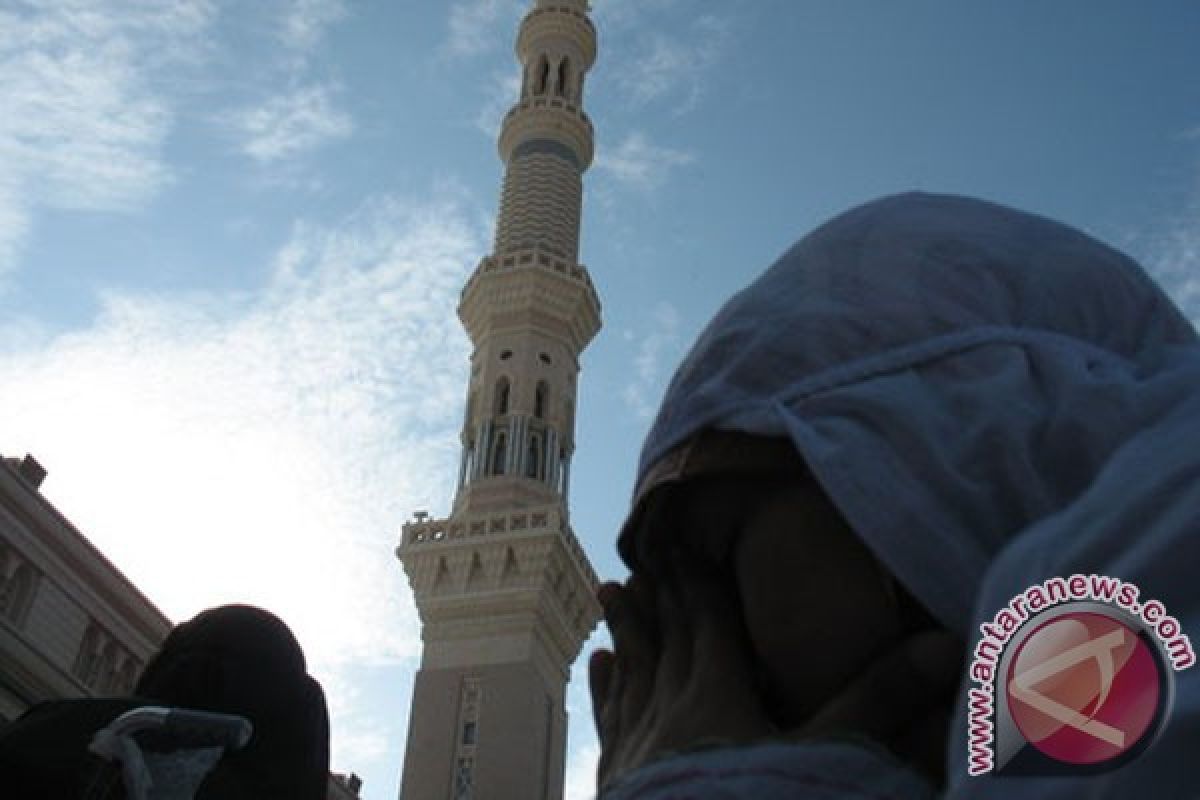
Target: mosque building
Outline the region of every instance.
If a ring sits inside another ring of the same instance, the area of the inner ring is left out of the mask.
[[[397,553],[411,584],[422,625],[423,653],[414,686],[400,797],[404,800],[559,800],[563,795],[566,731],[565,691],[572,663],[600,616],[595,574],[570,525],[568,505],[580,355],[601,327],[599,300],[586,268],[578,263],[583,176],[593,157],[593,128],[583,108],[585,76],[596,58],[596,33],[585,0],[537,0],[520,25],[515,49],[522,68],[520,96],[503,121],[497,148],[505,167],[493,252],[482,259],[464,287],[458,312],[473,346],[461,439],[462,453],[453,508],[444,519],[419,512],[404,526]]]

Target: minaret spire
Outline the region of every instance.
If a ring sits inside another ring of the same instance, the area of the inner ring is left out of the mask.
[[[497,146],[505,171],[492,254],[483,258],[464,286],[458,312],[473,346],[461,442],[462,456],[452,513],[441,520],[419,516],[404,526],[397,553],[409,578],[422,623],[423,655],[415,683],[401,790],[402,800],[544,798],[562,797],[566,731],[565,689],[571,663],[600,616],[594,573],[569,524],[568,502],[580,354],[600,328],[600,302],[586,269],[578,261],[583,176],[593,157],[593,129],[583,107],[585,77],[596,58],[596,34],[584,0],[537,0],[520,25],[515,51],[523,71],[520,97],[504,119]]]

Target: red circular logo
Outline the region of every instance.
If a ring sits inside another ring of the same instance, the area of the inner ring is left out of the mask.
[[[1036,628],[1021,644],[1010,663],[1005,687],[1011,718],[1027,742],[1052,759],[1071,764],[1097,764],[1123,755],[1152,733],[1162,693],[1161,665],[1145,640],[1123,622],[1100,612],[1077,612],[1060,615]]]

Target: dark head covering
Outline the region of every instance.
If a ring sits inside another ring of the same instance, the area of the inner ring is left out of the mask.
[[[254,735],[245,749],[226,756],[220,768],[204,782],[200,797],[318,800],[325,796],[329,765],[329,729],[324,695],[319,685],[307,674],[304,656],[293,634],[279,618],[260,609],[238,604],[207,610],[173,629],[139,680],[135,693],[163,704],[242,715],[254,724]]]

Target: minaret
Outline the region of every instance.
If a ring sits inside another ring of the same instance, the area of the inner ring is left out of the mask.
[[[430,520],[421,512],[404,527],[397,553],[409,578],[422,624],[423,654],[415,682],[401,789],[402,800],[558,800],[563,794],[566,729],[565,690],[571,664],[599,618],[595,575],[569,523],[568,502],[580,354],[600,328],[600,302],[586,269],[578,263],[582,178],[593,157],[593,128],[582,108],[584,77],[596,58],[596,35],[585,0],[537,0],[520,25],[515,50],[524,71],[520,98],[504,119],[498,145],[505,172],[493,253],[482,260],[464,286],[458,312],[473,345],[456,496],[448,518]]]

